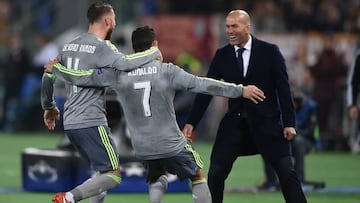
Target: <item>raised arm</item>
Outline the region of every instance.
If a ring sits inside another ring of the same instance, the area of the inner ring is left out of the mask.
[[[157,59],[161,57],[161,53],[157,47],[152,47],[149,49],[144,51],[131,54],[127,55],[124,55],[118,51],[114,45],[109,41],[106,41],[106,45],[105,50],[99,56],[98,63],[98,67],[107,67],[123,71],[130,70],[137,68],[149,62]]]

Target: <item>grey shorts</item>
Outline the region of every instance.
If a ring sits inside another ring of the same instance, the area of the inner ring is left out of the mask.
[[[95,171],[104,172],[117,169],[119,168],[119,156],[116,149],[114,142],[111,137],[110,128],[106,126],[99,126],[87,128],[66,130],[65,132],[71,142],[78,151],[82,157],[86,159],[90,163],[91,169]]]
[[[168,174],[167,172],[172,174],[177,175],[180,180],[196,176],[200,169],[203,168],[203,162],[199,155],[189,143],[185,145],[185,146],[181,152],[176,155],[172,157],[161,159],[152,160],[148,160],[144,161],[145,166],[147,170],[147,182],[153,183],[162,175]]]

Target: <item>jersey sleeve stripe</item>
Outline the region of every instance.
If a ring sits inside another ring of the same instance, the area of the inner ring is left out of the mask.
[[[75,70],[69,69],[59,63],[55,64],[54,67],[58,69],[60,72],[75,76],[87,76],[92,74],[94,70],[95,69],[83,70]]]
[[[145,51],[141,52],[139,52],[127,55],[121,56],[124,58],[129,60],[133,60],[138,58],[150,55],[155,53],[160,50],[157,49],[159,48],[153,47],[151,47],[151,48]]]

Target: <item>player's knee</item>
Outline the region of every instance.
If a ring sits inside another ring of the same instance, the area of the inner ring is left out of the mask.
[[[191,181],[194,182],[196,181],[205,180],[204,173],[202,169],[200,169],[195,176],[191,178]]]
[[[100,172],[100,174],[110,174],[118,176],[122,175],[121,174],[121,170],[119,169],[114,169],[116,170],[112,170]]]
[[[121,176],[120,169],[116,169],[116,170],[107,171],[105,172],[101,172],[101,175],[105,175],[113,180],[114,184],[113,188],[114,187],[115,187],[120,184],[122,180],[121,181]]]
[[[110,172],[114,174],[114,175],[121,176],[121,172],[120,168],[112,171]]]
[[[166,176],[164,175],[160,176],[155,182],[149,183],[150,190],[151,189],[159,189],[163,191],[166,191],[168,186],[168,181]]]

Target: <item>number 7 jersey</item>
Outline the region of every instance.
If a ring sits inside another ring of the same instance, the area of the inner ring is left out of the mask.
[[[109,69],[84,72],[78,71],[65,72],[67,69],[58,64],[53,70],[56,75],[61,79],[77,85],[98,87],[105,86],[111,86],[118,91],[118,97],[123,109],[127,123],[129,128],[133,146],[137,157],[143,160],[150,160],[154,159],[167,158],[175,155],[181,151],[187,142],[177,124],[173,102],[175,94],[177,90],[186,90],[201,93],[229,97],[240,97],[242,94],[242,85],[237,85],[223,82],[203,77],[198,77],[188,73],[176,65],[169,63],[165,63],[155,60],[138,68],[128,72]]]

